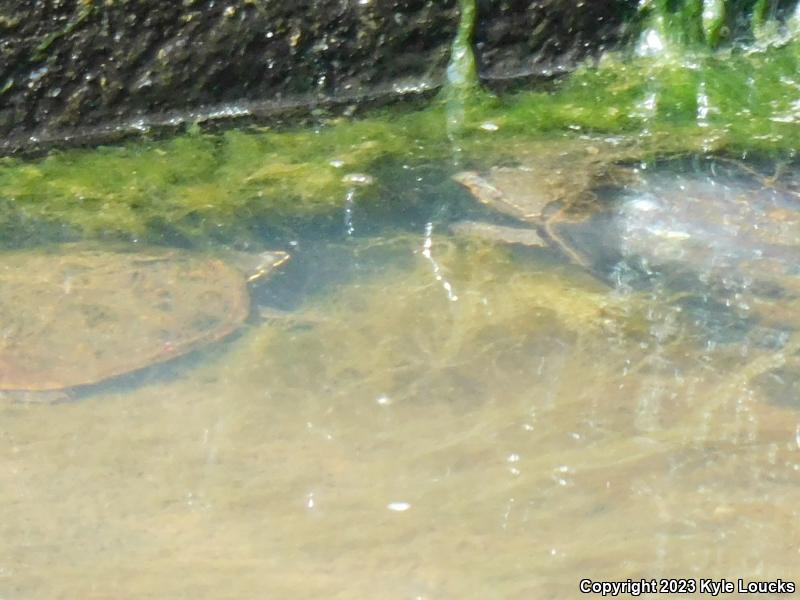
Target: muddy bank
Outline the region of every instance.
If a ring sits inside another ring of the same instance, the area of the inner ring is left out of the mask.
[[[285,3],[260,0],[185,0],[181,3],[152,0],[25,0],[0,3],[0,154],[66,142],[94,142],[149,129],[170,128],[200,120],[249,117],[263,119],[292,114],[308,114],[319,106],[349,107],[433,92],[442,84],[459,17],[457,0],[321,0],[313,2]],[[568,71],[577,61],[620,41],[637,2],[630,0],[605,0],[601,2],[487,0],[480,2],[475,44],[481,76],[493,81]]]

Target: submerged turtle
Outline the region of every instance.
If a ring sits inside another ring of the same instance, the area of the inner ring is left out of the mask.
[[[474,198],[489,208],[518,220],[527,226],[529,233],[523,228],[510,228],[493,224],[466,222],[457,223],[452,228],[454,232],[501,242],[531,246],[554,246],[579,265],[590,268],[592,261],[583,250],[576,247],[562,236],[570,234],[570,228],[585,221],[587,215],[596,213],[600,206],[596,192],[598,188],[627,184],[634,179],[634,171],[621,165],[621,161],[632,158],[631,148],[604,140],[565,140],[528,145],[518,151],[515,166],[495,166],[485,173],[467,171],[456,174],[453,179],[471,192]]]
[[[779,179],[763,176],[750,166],[726,159],[676,160],[635,170],[619,166],[613,153],[597,153],[589,142],[583,150],[579,146],[532,161],[529,157],[519,165],[494,167],[484,173],[462,172],[453,177],[481,203],[535,230],[539,237],[514,233],[476,224],[456,224],[454,230],[504,243],[550,246],[612,285],[657,285],[673,294],[709,298],[771,327],[800,329],[800,265],[800,194]]]
[[[461,172],[452,177],[485,206],[520,221],[519,228],[469,222],[454,223],[452,231],[504,243],[554,247],[571,260],[606,279],[620,277],[625,270],[641,274],[692,273],[705,280],[726,279],[725,284],[782,279],[781,287],[794,289],[799,282],[785,276],[798,273],[800,261],[800,195],[778,181],[759,175],[753,168],[727,159],[708,159],[702,162],[671,161],[654,168],[634,170],[594,158],[596,151],[590,144],[587,150],[574,149],[554,156],[512,167],[492,167],[487,173]],[[535,235],[524,234],[527,226]]]
[[[62,245],[46,250],[10,251],[0,255],[0,392],[13,396],[31,395],[33,400],[58,398],[61,392],[96,383],[180,356],[201,346],[225,338],[242,325],[251,313],[248,283],[265,278],[290,257],[285,252],[267,252],[257,255],[237,256],[238,265],[209,256],[176,249],[107,249],[77,245]]]
[[[519,228],[530,227],[539,235],[539,245],[553,247],[612,287],[641,290],[665,307],[670,307],[689,322],[703,345],[745,342],[756,349],[757,363],[742,368],[757,385],[760,377],[780,392],[764,392],[782,403],[795,393],[800,376],[800,193],[797,174],[788,168],[767,177],[757,167],[722,157],[666,160],[634,170],[624,183],[606,176],[618,166],[585,158],[578,149],[562,155],[561,165],[549,157],[539,161],[524,160],[517,166],[499,166],[482,173],[462,172],[453,177],[483,204],[518,221]],[[538,238],[482,226],[458,224],[453,231],[478,235],[499,243],[527,243]]]

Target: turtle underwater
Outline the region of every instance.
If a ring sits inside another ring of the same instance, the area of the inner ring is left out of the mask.
[[[558,147],[551,153],[538,147],[539,156],[522,156],[515,166],[497,166],[482,172],[461,172],[452,177],[481,203],[519,222],[513,230],[491,224],[459,223],[452,227],[453,234],[484,238],[492,243],[551,247],[613,289],[633,291],[682,317],[690,337],[707,349],[721,344],[740,359],[739,372],[771,404],[796,408],[800,377],[800,171],[796,163],[746,162],[723,156],[674,156],[629,168],[625,164],[638,164],[634,155],[623,156],[618,164],[615,153],[595,152],[592,142],[575,143],[572,148]],[[659,339],[673,329],[656,327],[653,331]]]
[[[455,174],[452,178],[469,191],[477,201],[495,211],[511,217],[525,226],[513,228],[494,224],[467,222],[456,223],[450,228],[457,233],[504,243],[532,246],[553,246],[572,261],[588,269],[592,268],[593,258],[562,236],[570,234],[570,228],[585,221],[588,215],[596,214],[600,206],[595,190],[603,187],[624,185],[635,179],[635,172],[621,163],[634,157],[629,146],[604,140],[564,139],[540,143],[532,143],[516,149],[514,166],[495,166],[483,173],[466,171]]]
[[[51,401],[69,397],[72,391],[179,357],[203,346],[225,338],[242,326],[251,313],[249,283],[264,279],[289,259],[288,253],[277,251],[251,255],[232,253],[230,261],[181,249],[155,248],[123,248],[66,244],[43,249],[5,251],[0,256],[0,394],[12,398],[36,401]]]
[[[465,171],[452,176],[480,203],[519,222],[518,232],[533,228],[539,237],[507,232],[508,228],[462,222],[453,225],[453,232],[479,236],[497,243],[552,247],[611,287],[629,286],[635,289],[659,289],[673,300],[695,305],[701,303],[734,313],[739,323],[755,323],[776,329],[800,329],[800,224],[800,196],[791,169],[768,176],[762,173],[763,168],[724,157],[674,157],[633,168],[634,155],[629,148],[616,149],[591,140],[557,141],[549,151],[543,143],[520,157],[515,166],[495,166],[484,172]]]

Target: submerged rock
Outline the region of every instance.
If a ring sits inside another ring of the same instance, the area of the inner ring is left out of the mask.
[[[250,0],[162,2],[155,0],[111,2],[69,0],[55,3],[26,0],[4,4],[0,17],[0,153],[56,142],[107,139],[152,128],[168,128],[205,119],[224,120],[310,113],[321,104],[346,106],[434,90],[442,81],[458,19],[457,0],[436,0],[348,2],[321,0],[310,5],[282,2],[255,2]]]
[[[68,0],[54,3],[24,0],[4,3],[0,15],[0,153],[64,143],[103,141],[154,129],[169,129],[203,120],[270,119],[312,115],[321,106],[348,113],[358,106],[432,92],[442,86],[460,16],[457,0],[377,0],[354,2],[323,0],[312,3],[268,2],[248,0],[163,2],[154,0],[126,1]],[[546,77],[572,69],[583,59],[625,39],[626,22],[635,16],[638,3],[633,0],[575,3],[559,0],[531,3],[493,0],[479,3],[474,46],[483,79],[495,81],[531,76]]]

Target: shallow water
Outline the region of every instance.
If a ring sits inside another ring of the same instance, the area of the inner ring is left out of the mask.
[[[800,403],[793,383],[797,303],[773,298],[778,315],[769,320],[744,313],[730,303],[743,285],[722,286],[716,271],[670,250],[662,263],[655,245],[644,277],[616,279],[589,273],[548,249],[513,249],[452,237],[446,223],[464,216],[489,216],[448,180],[447,167],[436,167],[412,189],[403,178],[382,181],[388,199],[416,199],[382,212],[347,203],[324,231],[298,227],[280,242],[296,254],[291,265],[253,293],[256,302],[289,311],[289,317],[250,322],[236,337],[172,364],[93,388],[72,402],[44,405],[5,402],[0,409],[0,599],[120,598],[577,598],[579,579],[670,578],[793,579],[800,556]],[[739,273],[747,248],[730,241],[731,230],[705,227],[691,236],[707,235],[711,253],[730,260],[707,263]],[[656,206],[687,187],[683,176],[652,179],[619,197]],[[620,229],[626,260],[616,266],[643,274],[628,258],[643,256],[641,214],[634,211]],[[691,211],[661,211],[659,232],[688,218],[709,223]],[[737,186],[735,177],[716,182],[703,170],[693,197],[701,197],[709,185]],[[797,222],[785,221],[786,234],[798,235]],[[790,291],[796,274],[779,273]],[[751,183],[728,194],[753,193]],[[695,276],[673,278],[684,266]]]

